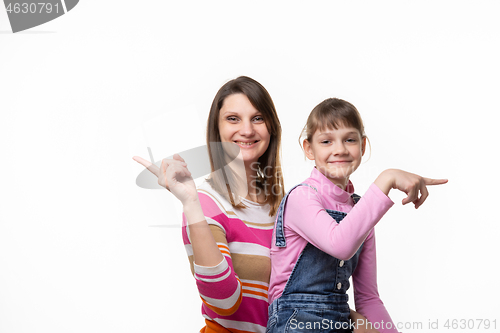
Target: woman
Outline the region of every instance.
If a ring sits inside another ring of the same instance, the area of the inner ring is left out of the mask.
[[[183,239],[202,301],[202,313],[207,322],[201,333],[224,332],[265,332],[268,314],[268,286],[271,267],[269,253],[276,211],[284,194],[280,162],[281,126],[272,100],[266,89],[259,83],[251,78],[242,76],[228,82],[220,88],[212,104],[207,125],[207,143],[212,172],[205,182],[197,190],[184,160],[177,154],[173,159],[163,160],[160,169],[138,156],[133,159],[145,166],[158,177],[159,184],[172,192],[183,203]],[[353,312],[351,317],[356,320],[363,317]]]

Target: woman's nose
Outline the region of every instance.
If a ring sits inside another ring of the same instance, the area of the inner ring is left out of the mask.
[[[250,121],[243,121],[240,130],[240,134],[246,136],[253,136],[255,132],[253,123]]]

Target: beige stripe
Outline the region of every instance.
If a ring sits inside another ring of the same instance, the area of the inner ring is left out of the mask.
[[[243,254],[233,253],[231,254],[233,266],[235,272],[240,279],[251,280],[259,281],[265,283],[269,283],[271,268],[271,263],[270,258],[262,256]]]
[[[216,243],[219,243],[224,245],[229,249],[225,233],[221,228],[215,225],[209,225],[209,227]]]
[[[265,223],[259,223],[251,222],[243,220],[242,220],[245,224],[254,226],[259,227],[267,227],[271,228],[274,227],[275,222]]]

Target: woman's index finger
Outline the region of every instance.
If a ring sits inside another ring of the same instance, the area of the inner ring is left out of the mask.
[[[134,156],[133,159],[134,160],[145,167],[152,173],[156,176],[158,177],[159,175],[159,168],[155,165],[149,161],[143,158],[138,156]]]
[[[185,160],[178,154],[174,154],[173,157],[173,159],[183,162],[185,162]]]

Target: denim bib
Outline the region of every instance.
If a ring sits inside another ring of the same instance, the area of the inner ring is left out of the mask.
[[[308,243],[300,255],[285,286],[282,295],[271,303],[269,307],[269,316],[267,328],[267,333],[300,332],[351,332],[349,325],[350,310],[348,304],[348,296],[346,292],[350,285],[349,280],[357,265],[362,245],[350,260],[340,260],[324,252]],[[304,183],[295,186],[285,195],[279,206],[275,228],[276,246],[281,247],[286,247],[286,239],[284,235],[284,227],[283,214],[288,196],[297,186],[308,186],[317,191],[314,187]],[[347,214],[343,212],[326,209],[327,213],[339,224]],[[354,193],[352,197],[355,203],[361,198]]]

